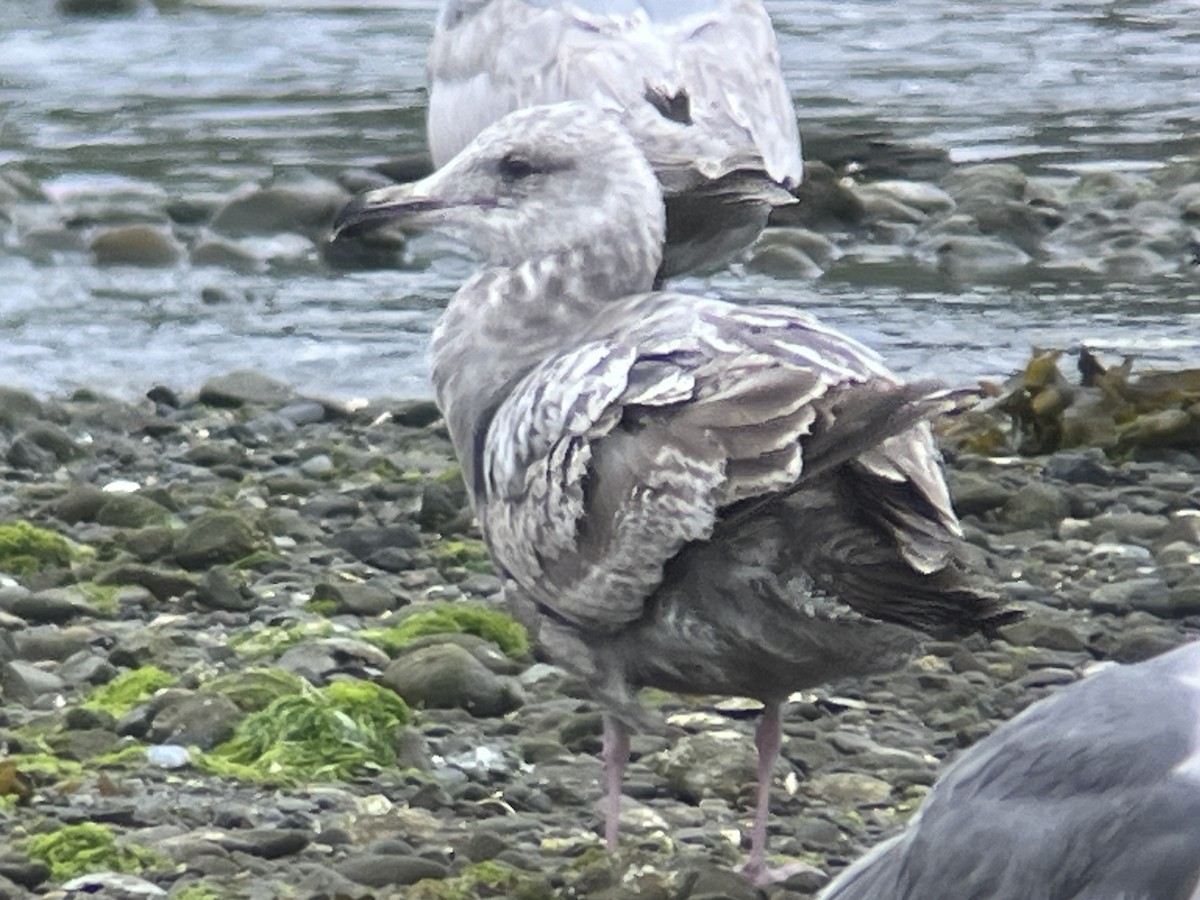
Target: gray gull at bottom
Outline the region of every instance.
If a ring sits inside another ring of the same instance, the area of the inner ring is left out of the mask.
[[[877,848],[845,872],[820,895],[820,900],[1196,900],[1200,897],[1200,642],[1193,642],[1154,659],[1131,666],[1111,666],[1035,704],[961,756],[937,781],[917,816],[899,836]]]
[[[790,307],[738,305],[704,296],[650,291],[661,260],[664,214],[660,186],[644,156],[618,122],[587,104],[566,103],[517,111],[485,129],[453,160],[421,182],[384,188],[357,197],[335,223],[335,236],[395,221],[461,236],[482,255],[485,266],[457,291],[432,334],[433,383],[485,540],[514,606],[552,659],[585,678],[605,708],[606,840],[615,847],[621,778],[628,755],[629,727],[655,727],[633,695],[640,688],[754,697],[766,704],[758,729],[759,787],[747,874],[767,880],[764,851],[770,773],[780,745],[780,708],[791,692],[835,679],[888,671],[908,659],[925,633],[947,638],[993,627],[1012,615],[993,594],[975,584],[959,562],[960,533],[926,417],[940,404],[929,385],[904,383],[864,346]]]

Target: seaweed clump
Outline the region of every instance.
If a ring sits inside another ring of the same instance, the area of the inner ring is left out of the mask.
[[[70,564],[72,556],[71,544],[64,538],[55,532],[37,527],[22,520],[15,523],[0,525],[0,571],[23,577],[51,568],[64,568]]]
[[[461,633],[471,634],[492,642],[510,657],[524,656],[529,650],[528,634],[524,626],[505,613],[482,605],[463,603],[448,603],[410,615],[393,627],[363,630],[359,636],[391,654],[421,638],[431,635]]]
[[[24,849],[29,858],[42,862],[50,868],[51,878],[57,881],[63,881],[88,872],[106,871],[130,873],[137,873],[164,863],[159,855],[145,848],[118,844],[113,833],[108,827],[95,823],[86,822],[64,826],[54,831],[32,837],[27,842]]]
[[[396,765],[395,733],[411,721],[411,710],[396,693],[366,681],[336,681],[322,688],[309,688],[299,693],[278,697],[263,709],[246,717],[239,725],[233,738],[198,758],[198,767],[211,773],[279,784],[344,780]]]
[[[88,708],[102,710],[107,712],[119,719],[138,706],[148,701],[158,690],[174,686],[177,682],[177,677],[155,666],[151,665],[131,670],[121,674],[106,684],[96,688],[82,705]]]
[[[1076,354],[1078,379],[1067,378],[1060,367],[1065,351],[1035,349],[1027,366],[1002,386],[983,386],[988,398],[963,415],[942,422],[938,429],[944,445],[953,449],[990,455],[1010,454],[1037,455],[1081,447],[1100,447],[1113,459],[1142,457],[1168,450],[1200,451],[1200,369],[1133,372],[1133,357],[1127,357],[1118,365],[1107,367],[1093,354],[1083,347]]]

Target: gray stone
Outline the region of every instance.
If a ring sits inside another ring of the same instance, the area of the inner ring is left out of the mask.
[[[1135,609],[1139,609],[1158,615],[1167,615],[1170,609],[1167,586],[1161,579],[1153,577],[1141,577],[1102,585],[1091,592],[1089,604],[1096,612],[1107,613],[1125,614]]]
[[[1034,646],[1053,650],[1074,651],[1086,650],[1086,643],[1075,631],[1069,621],[1050,617],[1039,613],[1030,613],[1026,618],[1001,628],[1000,632],[1008,642],[1018,646]]]
[[[521,691],[511,679],[495,674],[464,648],[454,644],[442,643],[420,648],[392,662],[381,677],[381,683],[393,689],[411,705],[428,708],[460,708],[482,717],[502,715],[522,705]]]
[[[238,851],[271,860],[293,855],[301,851],[311,843],[313,836],[309,830],[293,828],[252,828],[227,832],[215,840],[228,851]]]
[[[289,385],[255,370],[239,370],[223,375],[215,376],[205,382],[200,391],[200,402],[217,407],[239,407],[245,405],[262,405],[277,406],[285,404],[294,397],[294,391]]]
[[[978,515],[1004,505],[1013,497],[1014,491],[997,481],[995,477],[972,471],[951,470],[946,476],[953,500],[955,510],[961,515]]]
[[[334,870],[354,882],[376,888],[382,888],[394,885],[411,885],[425,879],[444,879],[448,874],[447,866],[419,856],[383,854],[367,854],[350,858],[338,864]]]
[[[1064,492],[1053,485],[1037,482],[1029,482],[1021,487],[1003,506],[1002,513],[1004,520],[1015,528],[1052,528],[1057,522],[1070,514],[1070,503]]]
[[[401,523],[392,526],[343,529],[329,538],[330,544],[345,550],[358,559],[367,560],[384,550],[417,548],[421,546],[421,537],[417,528],[407,523]]]
[[[720,798],[732,803],[741,796],[745,787],[755,783],[757,760],[752,741],[734,730],[714,730],[684,735],[665,751],[650,758],[647,762],[666,781],[674,796],[688,803],[695,803],[710,798]]]
[[[67,684],[57,675],[28,662],[20,660],[13,660],[0,666],[0,687],[6,700],[28,706],[33,704],[42,696],[65,692]]]
[[[217,566],[207,570],[201,578],[195,593],[196,601],[205,607],[230,611],[244,611],[253,608],[258,602],[252,593],[245,587],[244,579],[239,572],[224,566]]]
[[[391,590],[369,582],[320,582],[314,588],[312,599],[316,601],[332,600],[335,604],[335,613],[373,617],[398,608],[398,599]]]
[[[217,564],[231,563],[265,548],[265,542],[257,528],[240,513],[228,510],[215,510],[203,514],[189,525],[176,539],[174,553],[176,561],[185,568],[196,569]]]
[[[300,643],[286,650],[275,663],[277,667],[294,673],[316,684],[324,684],[332,674],[356,670],[379,669],[391,662],[386,653],[369,643],[351,638],[329,638]]]
[[[18,388],[0,385],[0,427],[10,427],[19,426],[30,420],[39,420],[43,418],[44,412],[42,404],[32,393]]]
[[[300,183],[259,188],[231,199],[217,211],[212,221],[212,227],[219,232],[235,235],[293,232],[305,234],[315,234],[327,231],[337,213],[349,199],[349,195],[335,184],[310,178]]]
[[[183,256],[184,248],[167,229],[144,223],[113,226],[102,231],[90,242],[89,249],[97,265],[128,265],[146,267],[168,267],[176,265]]]
[[[94,617],[98,615],[97,611],[77,589],[65,588],[53,588],[14,598],[7,606],[8,611],[32,623],[63,624],[81,615]]]
[[[234,702],[222,694],[199,692],[162,706],[154,716],[149,736],[152,742],[160,744],[172,743],[187,746],[196,746],[203,750],[207,750],[232,738],[237,725],[244,715]]]
[[[139,528],[162,525],[171,521],[173,515],[165,507],[150,497],[136,492],[132,493],[107,493],[95,514],[94,519],[97,523],[120,528]]]

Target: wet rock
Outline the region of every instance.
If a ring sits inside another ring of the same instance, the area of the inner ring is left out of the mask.
[[[691,804],[710,798],[720,798],[732,803],[741,796],[746,785],[755,783],[757,759],[752,743],[743,735],[731,730],[714,730],[685,735],[677,740],[672,747],[647,761],[665,781],[675,796]]]
[[[134,528],[139,529],[149,526],[162,525],[170,522],[172,516],[169,510],[153,499],[138,493],[106,493],[94,515],[93,520],[100,524],[120,528]]]
[[[1008,242],[990,237],[964,235],[939,239],[929,248],[939,271],[958,281],[970,281],[985,280],[997,276],[1010,276],[1028,266],[1031,261],[1029,254]]]
[[[428,708],[460,708],[482,717],[502,715],[522,705],[520,691],[512,681],[491,671],[464,648],[453,644],[438,644],[420,648],[392,662],[381,677],[380,682],[395,691],[411,705]]]
[[[144,223],[136,223],[104,229],[90,241],[89,250],[97,265],[126,265],[146,267],[168,267],[176,265],[182,257],[184,249],[168,230]]]
[[[232,611],[244,611],[252,608],[258,603],[253,594],[246,586],[243,578],[234,570],[225,566],[217,566],[207,570],[201,578],[195,593],[196,602],[208,608]]]
[[[1030,482],[1021,487],[1002,507],[1003,519],[1014,528],[1049,528],[1070,514],[1070,503],[1064,492],[1054,485],[1036,482]]]
[[[243,717],[242,711],[225,695],[201,692],[179,698],[160,707],[154,717],[149,735],[150,740],[159,744],[170,743],[198,747],[202,750],[207,750],[232,738],[236,727]]]
[[[11,601],[4,604],[6,609],[30,623],[65,623],[79,616],[97,616],[97,611],[77,589],[48,589],[25,595],[15,596]]]
[[[368,672],[376,672],[389,664],[390,660],[386,653],[367,642],[349,638],[329,638],[324,640],[306,641],[288,649],[277,660],[277,668],[294,673],[315,684],[323,684],[333,675],[339,673],[354,673],[366,678]]]
[[[745,264],[748,270],[776,278],[813,279],[823,274],[821,267],[801,249],[779,243],[772,243],[756,247],[751,257]]]
[[[333,602],[335,614],[347,614],[372,617],[397,609],[399,599],[390,589],[368,582],[352,582],[340,583],[320,582],[314,588],[312,600],[317,602],[328,601]]]
[[[330,537],[330,544],[345,550],[359,560],[370,560],[382,551],[394,549],[420,548],[422,542],[418,530],[410,524],[402,523],[393,526],[344,529]]]
[[[1031,612],[1024,619],[1001,628],[1001,633],[1006,640],[1017,646],[1030,646],[1065,651],[1081,651],[1086,649],[1086,643],[1076,632],[1068,620],[1049,616],[1041,613]]]
[[[197,242],[191,249],[189,254],[192,265],[198,267],[211,266],[246,273],[265,270],[265,261],[261,259],[250,249],[235,241],[209,236]]]
[[[95,577],[95,582],[100,585],[136,585],[146,588],[155,599],[162,601],[182,596],[197,587],[196,581],[184,572],[149,566],[127,563],[122,563],[100,570]]]
[[[354,882],[371,887],[382,888],[394,885],[411,885],[426,879],[445,879],[449,873],[445,865],[418,856],[389,854],[365,854],[342,861],[334,868],[338,873]]]
[[[34,664],[20,660],[13,660],[0,666],[0,685],[3,697],[10,701],[28,706],[34,705],[42,696],[60,694],[66,690],[67,684],[59,676]]]
[[[0,427],[12,427],[22,425],[30,420],[41,420],[44,416],[42,403],[31,393],[22,389],[0,385]]]
[[[256,526],[239,513],[226,510],[218,510],[205,513],[189,525],[176,539],[173,555],[179,564],[188,569],[197,569],[217,564],[234,562],[266,547],[263,538]]]
[[[68,16],[91,17],[100,17],[130,15],[137,13],[143,6],[142,0],[56,0],[55,7],[61,13]]]
[[[275,406],[284,404],[294,396],[294,390],[288,385],[255,370],[240,370],[211,378],[200,388],[199,401],[213,406],[233,408],[249,405],[262,405]]]
[[[238,851],[266,859],[272,860],[297,854],[310,844],[313,836],[307,830],[292,828],[250,828],[228,832],[216,840],[225,850]]]
[[[977,472],[956,470],[948,473],[948,481],[955,509],[960,516],[971,515],[979,515],[1003,506],[1013,497],[1014,491],[991,476]]]
[[[216,212],[210,225],[214,230],[231,235],[264,234],[279,232],[295,232],[303,234],[316,234],[327,232],[336,214],[351,197],[336,184],[313,178],[290,184],[275,185],[254,189],[243,195],[232,198]]]

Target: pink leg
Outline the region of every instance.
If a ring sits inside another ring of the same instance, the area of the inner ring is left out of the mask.
[[[609,852],[615,852],[618,847],[619,819],[622,778],[629,757],[630,747],[630,736],[627,727],[613,716],[606,714],[603,718],[604,724],[603,743],[605,835],[606,845]]]
[[[744,870],[745,874],[756,883],[760,883],[763,878],[768,875],[765,859],[766,833],[772,775],[781,744],[781,704],[777,701],[770,701],[765,706],[756,729],[755,740],[758,753],[756,809],[752,834],[750,856]]]
[[[756,730],[755,741],[758,753],[756,806],[749,858],[742,869],[743,874],[756,885],[765,885],[783,881],[795,874],[818,871],[805,863],[794,862],[775,869],[766,866],[766,835],[771,783],[774,765],[778,758],[781,742],[782,704],[775,700],[766,703]]]

